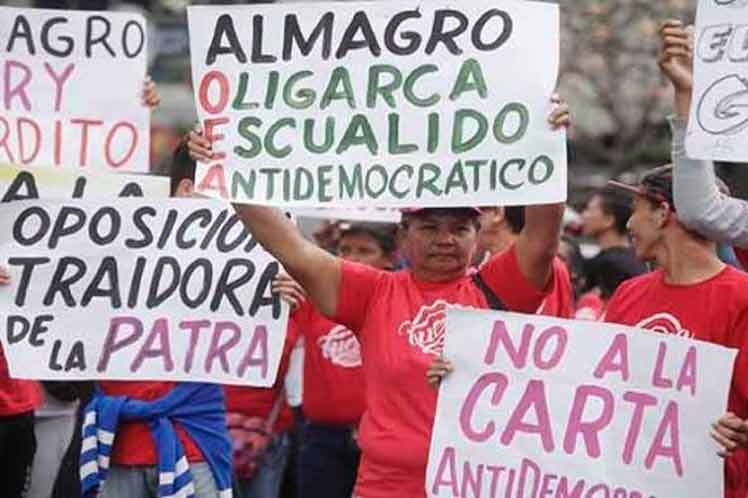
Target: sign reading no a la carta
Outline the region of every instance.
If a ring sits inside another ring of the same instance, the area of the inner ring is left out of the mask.
[[[450,206],[562,202],[566,197],[565,132],[552,130],[547,122],[559,64],[559,14],[558,5],[520,0],[495,1],[327,3],[188,8],[193,77],[198,111],[205,133],[214,139],[217,155],[211,163],[199,167],[196,176],[198,191],[236,201],[291,206]]]

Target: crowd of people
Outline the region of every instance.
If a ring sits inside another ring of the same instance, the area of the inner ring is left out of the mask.
[[[403,209],[399,226],[377,223],[326,223],[311,242],[280,209],[254,205],[234,206],[249,231],[285,268],[272,287],[292,308],[279,374],[270,389],[196,383],[103,381],[94,383],[39,382],[10,378],[4,358],[0,355],[0,462],[3,496],[34,498],[92,496],[107,498],[152,498],[170,496],[206,498],[350,497],[385,498],[425,496],[425,473],[439,384],[455,368],[444,355],[445,307],[455,305],[631,325],[716,343],[738,350],[726,414],[703,431],[718,443],[725,463],[725,498],[748,498],[748,274],[720,260],[717,244],[731,245],[740,261],[748,264],[748,202],[728,196],[709,162],[690,159],[684,150],[685,127],[691,103],[692,47],[688,31],[676,20],[662,26],[660,67],[675,89],[671,164],[649,170],[636,185],[613,182],[590,197],[582,214],[581,234],[565,230],[562,219],[564,204]],[[170,170],[172,196],[188,198],[195,195],[195,166],[220,152],[198,129],[186,136],[174,153]],[[302,402],[289,402],[288,372],[296,346],[303,342]],[[548,127],[570,126],[570,106],[554,96]],[[580,235],[600,248],[595,257],[584,259],[579,249]],[[159,102],[154,86],[147,81],[143,102],[153,108]],[[109,436],[108,448],[100,445],[102,431]],[[0,286],[11,282],[2,270]]]

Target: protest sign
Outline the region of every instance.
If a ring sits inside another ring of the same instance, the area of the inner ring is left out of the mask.
[[[697,20],[694,36],[694,78],[693,95],[686,141],[687,154],[692,158],[743,162],[748,161],[748,151],[745,146],[748,141],[748,52],[748,0],[699,0]]]
[[[557,202],[566,199],[566,151],[564,131],[552,131],[547,121],[559,65],[559,5],[518,0],[450,2],[319,3],[240,6],[193,6],[188,8],[192,68],[198,113],[206,135],[214,139],[215,159],[197,168],[196,183],[199,192],[243,202],[289,206],[377,207],[502,205]]]
[[[144,199],[115,199],[108,201],[19,201],[0,205],[0,230],[9,236],[0,243],[0,253],[11,276],[11,284],[0,289],[0,319],[5,331],[0,338],[13,376],[38,379],[92,379],[201,381],[266,386],[273,385],[285,338],[288,309],[269,288],[280,267],[245,230],[231,206],[211,200],[167,199],[152,201]]]
[[[168,198],[170,193],[170,178],[159,176],[97,173],[52,167],[25,167],[0,163],[0,202],[34,199],[96,198],[129,197]]]
[[[3,111],[0,115],[0,161],[21,164],[124,171],[147,171],[149,164],[149,111],[140,100],[145,78],[147,45],[145,19],[138,14],[0,7],[0,100]]]
[[[521,498],[554,497],[664,498],[673,497],[713,498],[723,496],[723,461],[716,455],[717,445],[709,438],[710,425],[725,412],[735,351],[709,343],[622,326],[506,313],[448,309],[445,356],[453,362],[456,370],[441,384],[431,445],[426,486],[428,496],[474,498],[480,496]]]

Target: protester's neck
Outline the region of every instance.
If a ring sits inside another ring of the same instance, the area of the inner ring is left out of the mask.
[[[629,247],[629,241],[627,236],[611,229],[603,232],[597,237],[597,242],[601,250],[604,250],[617,247]]]
[[[666,239],[659,251],[656,259],[659,266],[663,269],[666,283],[674,285],[694,285],[706,281],[720,273],[725,267],[724,263],[717,258],[715,247],[713,243],[696,239],[685,234],[676,234]]]

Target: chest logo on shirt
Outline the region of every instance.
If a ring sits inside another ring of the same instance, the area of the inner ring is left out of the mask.
[[[333,364],[345,368],[353,368],[362,366],[360,344],[353,332],[343,326],[338,325],[332,328],[328,333],[317,340],[319,346],[323,357],[328,360]]]
[[[409,344],[419,348],[423,353],[438,356],[443,352],[446,326],[446,307],[448,303],[442,300],[438,300],[429,305],[423,305],[413,319],[404,322],[399,326],[398,335],[407,336]]]
[[[676,335],[690,338],[694,337],[693,333],[683,327],[679,320],[671,314],[663,312],[664,313],[658,313],[642,320],[634,326],[637,327],[642,328],[660,333],[672,335]]]

